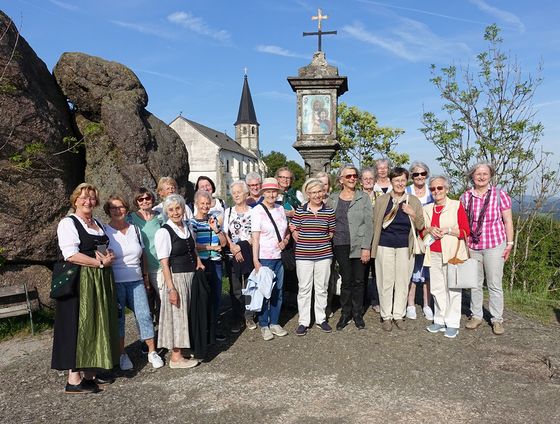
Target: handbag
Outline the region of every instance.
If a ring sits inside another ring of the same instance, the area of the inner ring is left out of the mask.
[[[479,275],[480,261],[470,257],[468,248],[466,245],[466,232],[463,231],[465,237],[464,241],[468,257],[467,260],[462,260],[457,257],[461,241],[459,238],[457,241],[457,247],[454,257],[448,260],[447,267],[447,284],[449,289],[471,289],[479,287]]]
[[[296,269],[295,248],[292,237],[290,239],[286,247],[281,252],[281,257],[282,263],[285,269],[289,271],[293,271]],[[279,242],[281,242],[282,238],[277,227],[275,222],[267,208],[264,204],[260,203],[260,204],[264,209],[272,223],[276,233]]]
[[[414,255],[418,255],[425,254],[426,248],[424,241],[420,236],[418,233],[413,221],[411,217],[409,215],[409,220],[410,220],[413,231],[414,231],[413,250]],[[408,204],[408,195],[407,195],[405,203]]]
[[[81,266],[65,261],[58,261],[54,264],[51,283],[50,298],[58,300],[70,297],[76,294],[76,288],[79,283]]]

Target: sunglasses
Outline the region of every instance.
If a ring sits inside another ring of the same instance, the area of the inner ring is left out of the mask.
[[[358,175],[356,174],[346,174],[348,175],[344,175],[344,178],[348,180],[353,179],[357,179],[358,177]]]
[[[415,172],[411,174],[413,178],[414,178],[421,176],[425,176],[423,177],[427,176],[428,173],[425,171],[421,172]]]
[[[143,197],[137,198],[137,202],[141,203],[140,202],[150,201],[153,199],[149,196],[145,196],[147,197]]]
[[[442,191],[444,190],[444,186],[438,186],[434,187],[429,187],[429,189],[432,193],[433,192],[437,190],[438,191]]]

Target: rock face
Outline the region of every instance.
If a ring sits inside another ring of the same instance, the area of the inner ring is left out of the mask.
[[[54,68],[54,75],[62,90],[75,109],[75,122],[84,139],[86,155],[85,180],[99,187],[102,199],[113,193],[121,194],[130,201],[136,188],[143,186],[154,189],[160,176],[173,176],[180,187],[185,187],[188,181],[188,155],[183,143],[175,132],[167,125],[145,110],[148,97],[142,85],[134,73],[123,65],[96,57],[80,53],[64,53]]]
[[[19,35],[15,26],[8,16],[0,12],[0,75],[0,247],[4,249],[2,254],[9,262],[44,263],[55,260],[57,253],[56,225],[69,209],[68,197],[72,190],[83,177],[83,158],[79,154],[67,153],[59,154],[67,149],[64,138],[75,136],[72,128],[70,112],[66,100],[44,62],[40,60],[25,40]]]

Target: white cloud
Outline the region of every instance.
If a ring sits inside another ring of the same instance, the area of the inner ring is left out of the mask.
[[[111,23],[124,28],[133,30],[144,34],[153,35],[163,38],[175,38],[172,34],[166,31],[159,28],[154,27],[140,24],[133,23],[120,21],[111,21]]]
[[[61,8],[68,10],[74,11],[78,10],[78,6],[71,4],[63,2],[56,0],[49,0],[51,3]]]
[[[470,0],[470,2],[478,7],[481,11],[486,13],[502,21],[515,26],[522,34],[525,30],[525,26],[519,17],[512,13],[495,7],[490,5],[484,0]]]
[[[182,83],[188,85],[194,85],[190,81],[168,74],[155,71],[148,70],[142,69],[135,69],[136,72],[139,73],[151,75],[162,78]]]
[[[286,57],[296,57],[301,58],[306,56],[299,54],[290,51],[281,47],[273,45],[259,45],[255,48],[258,52],[276,55]]]
[[[167,17],[168,21],[179,25],[195,33],[202,35],[207,36],[222,42],[226,42],[230,40],[231,37],[229,32],[225,30],[217,30],[209,27],[203,19],[195,16],[188,12],[179,11],[171,14]]]
[[[347,25],[342,28],[343,32],[349,36],[365,43],[380,47],[399,57],[412,62],[433,59],[440,59],[444,56],[449,56],[456,55],[462,52],[468,53],[470,49],[463,43],[459,43],[447,40],[440,37],[435,34],[423,23],[410,19],[400,18],[401,23],[393,27],[385,33],[379,34],[368,30],[362,23],[358,22],[351,25]]]

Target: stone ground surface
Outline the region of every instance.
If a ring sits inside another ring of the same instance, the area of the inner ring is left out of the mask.
[[[451,340],[424,331],[427,324],[418,307],[419,320],[407,322],[407,331],[382,332],[377,316],[371,309],[365,316],[367,328],[359,332],[352,324],[342,331],[325,334],[315,327],[304,337],[296,337],[297,316],[292,310],[283,316],[290,335],[267,342],[261,338],[259,330],[248,330],[222,344],[217,345],[208,361],[191,370],[153,369],[139,351],[133,317],[127,314],[128,351],[135,365],[135,371],[120,375],[116,382],[98,394],[72,396],[63,394],[64,377],[50,369],[51,332],[0,343],[0,373],[2,380],[0,391],[0,423],[50,422],[181,423],[371,423],[379,422],[435,423],[560,423],[560,325],[543,326],[511,313],[506,313],[506,334],[499,337],[493,335],[488,324],[474,331],[462,329],[457,339]],[[330,321],[336,324],[339,313]]]

